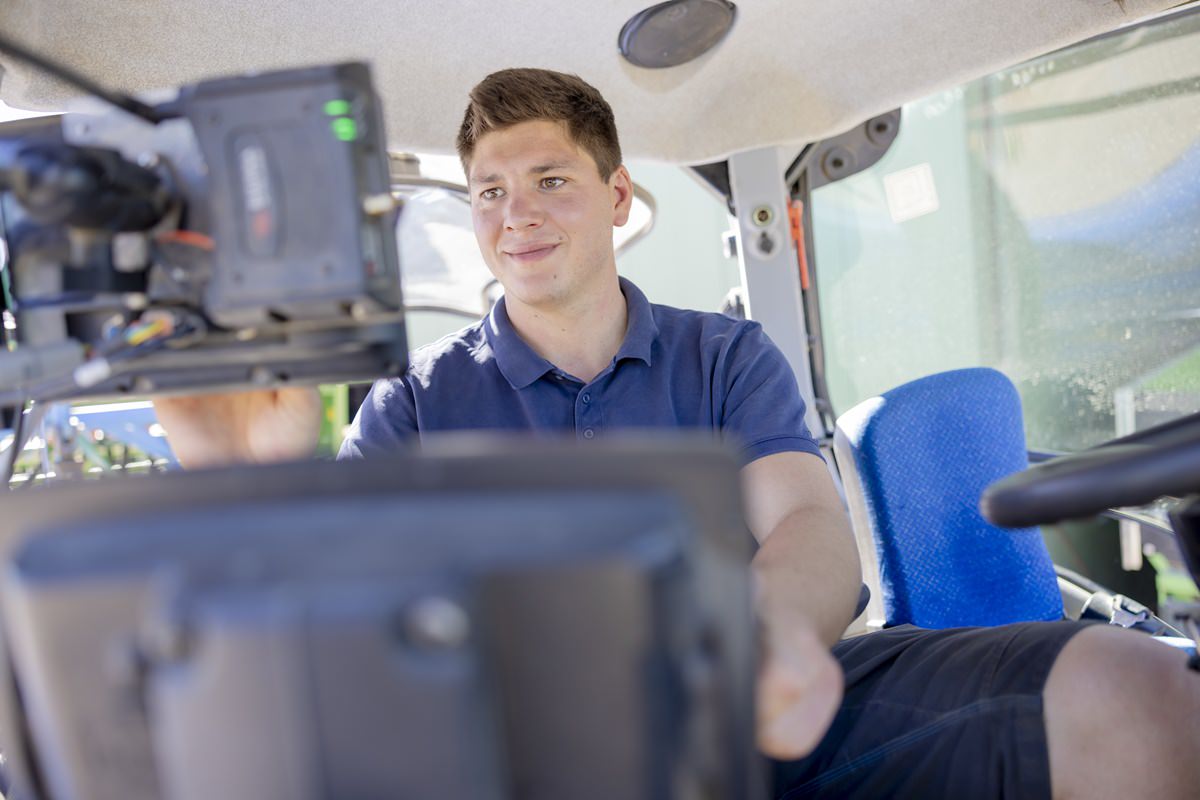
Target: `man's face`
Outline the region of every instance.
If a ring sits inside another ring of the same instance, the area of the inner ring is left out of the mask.
[[[592,157],[574,143],[561,122],[530,121],[485,134],[476,143],[468,171],[474,229],[485,263],[504,287],[510,305],[515,301],[539,311],[560,310],[586,302],[605,288],[608,276],[616,274],[611,229],[626,222],[632,200],[632,184],[623,166],[604,182]]]

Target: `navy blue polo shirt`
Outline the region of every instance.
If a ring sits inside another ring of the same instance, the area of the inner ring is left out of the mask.
[[[483,430],[520,431],[551,435],[572,434],[584,443],[617,431],[654,428],[713,430],[740,449],[744,463],[782,451],[820,452],[804,422],[805,407],[789,364],[758,323],[650,303],[639,289],[623,278],[619,281],[627,302],[628,324],[625,339],[610,365],[590,382],[581,381],[541,357],[515,332],[501,298],[483,320],[413,352],[409,369],[402,377],[377,381],[353,421],[338,458],[368,457],[386,452],[415,437],[446,431]]]

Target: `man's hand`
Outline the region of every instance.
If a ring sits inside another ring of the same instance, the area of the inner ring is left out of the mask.
[[[305,458],[314,453],[320,428],[322,404],[318,390],[312,386],[178,397],[161,397],[154,400],[155,410],[176,456],[182,465],[189,468],[216,466],[237,463],[263,463]]]
[[[786,638],[790,641],[773,643],[768,636],[757,688],[757,737],[759,749],[768,756],[783,760],[791,760],[803,757],[815,749],[834,718],[840,704],[843,692],[843,672],[826,646],[807,625],[801,624]]]

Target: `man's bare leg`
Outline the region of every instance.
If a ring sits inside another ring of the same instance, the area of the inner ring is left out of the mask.
[[[1150,636],[1109,626],[1095,625],[1074,636],[1063,649],[1050,673],[1044,694],[1045,714],[1054,799],[1060,800],[1153,798],[1157,800],[1200,797],[1200,674],[1186,669],[1187,656],[1181,651],[1151,640]]]

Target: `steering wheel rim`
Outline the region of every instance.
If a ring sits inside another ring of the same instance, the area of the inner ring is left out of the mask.
[[[1003,527],[1028,527],[1095,515],[1110,508],[1145,505],[1162,496],[1180,496],[1200,492],[1200,413],[1080,452],[1058,457],[1005,478],[988,487],[981,498],[980,509],[987,520]]]

